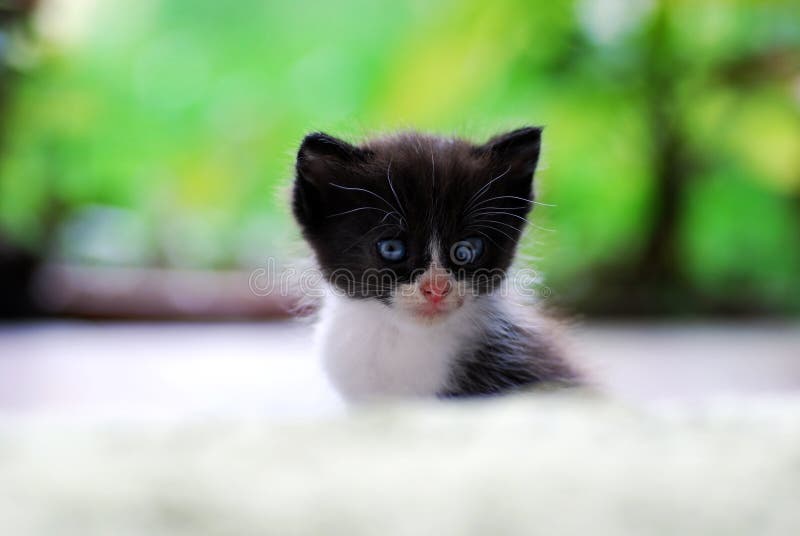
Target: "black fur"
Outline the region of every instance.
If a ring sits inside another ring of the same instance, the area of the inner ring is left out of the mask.
[[[578,383],[577,374],[562,358],[558,350],[550,341],[546,334],[538,333],[531,328],[524,328],[515,324],[508,319],[500,319],[485,326],[486,330],[475,347],[465,349],[457,360],[448,384],[438,396],[445,398],[499,394],[544,384],[549,385],[573,386]]]
[[[441,247],[440,256],[461,279],[469,278],[478,270],[485,274],[506,271],[513,258],[519,235],[533,200],[532,177],[539,153],[540,128],[528,127],[494,138],[484,145],[477,146],[459,139],[447,139],[417,134],[404,134],[373,140],[357,147],[322,133],[309,134],[298,151],[293,198],[293,211],[326,276],[339,287],[362,280],[365,271],[380,272],[401,282],[409,282],[430,264],[428,246],[432,230],[436,231]],[[492,179],[499,178],[487,191],[487,197],[504,196],[487,205],[515,215],[494,214],[491,219],[501,222],[490,228],[472,228],[465,212],[471,198]],[[474,235],[486,236],[487,248],[479,263],[460,267],[451,261],[450,248],[454,243]],[[403,263],[387,264],[378,254],[374,245],[379,239],[401,237],[409,244],[409,256]],[[489,291],[497,279],[480,278],[483,292]],[[358,293],[359,297],[381,298],[380,291]],[[384,212],[393,210],[390,204],[397,208],[396,215]]]

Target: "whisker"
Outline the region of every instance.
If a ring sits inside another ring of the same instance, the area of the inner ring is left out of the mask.
[[[531,204],[539,206],[555,207],[558,205],[552,204],[544,203],[522,197],[510,195],[501,195],[503,196],[498,196],[484,200],[477,204],[472,208],[477,208],[477,207],[489,202],[496,200],[503,199],[513,199],[525,202]]]
[[[468,225],[467,228],[477,227],[489,229],[497,232],[504,235],[512,241],[515,241],[516,239],[507,233],[501,230],[489,225],[482,225],[475,223]]]
[[[506,175],[510,171],[511,167],[510,165],[505,172],[496,177],[492,179],[472,196],[467,202],[465,210],[469,210],[472,206],[473,203],[480,199],[480,196],[484,194],[490,188],[492,184]]]
[[[387,227],[393,227],[397,225],[393,223],[380,223],[370,229],[355,241],[349,246],[343,250],[343,253],[348,251],[360,243],[365,239],[369,237],[372,232],[380,228]]]
[[[370,190],[364,188],[352,187],[343,186],[335,183],[330,183],[330,185],[344,190],[355,191],[359,191],[370,194],[385,203],[393,210],[399,212],[398,208],[393,205],[384,198],[378,194]]]
[[[405,217],[406,217],[405,211],[403,209],[402,203],[401,203],[393,185],[390,174],[391,166],[391,161],[390,159],[387,169],[387,180],[389,184],[391,190],[398,205],[399,209],[398,211]]]
[[[550,232],[555,232],[554,229],[547,228],[539,226],[527,219],[517,215],[511,213],[505,212],[478,212],[472,215],[475,216],[491,215],[493,214],[510,216],[518,219],[526,223],[539,230]],[[483,218],[479,218],[475,221],[495,221],[493,220],[488,220]],[[494,222],[499,223],[504,224],[501,222]]]
[[[492,209],[501,210],[517,210],[528,209],[528,206],[510,206],[506,207],[494,206],[484,206],[479,208],[474,206],[473,212],[477,210],[488,210]]]
[[[484,237],[497,247],[502,250],[507,252],[507,250],[501,246],[489,236],[485,233],[479,230],[475,229],[473,229],[474,231]]]
[[[340,216],[364,210],[377,210],[382,212],[386,214],[392,214],[392,213],[383,209],[376,207],[361,207],[326,216],[329,218]]]
[[[510,224],[508,224],[504,222],[493,220],[481,218],[474,221],[481,222],[488,222],[505,226],[515,230],[521,233],[523,231],[522,229]]]
[[[556,232],[556,229],[547,228],[540,226],[539,226],[532,222],[529,222],[532,227],[538,230],[549,232]]]
[[[387,212],[382,219],[380,223],[381,223],[385,222],[387,217],[392,216],[393,216],[398,219],[398,222],[401,226],[404,220],[400,215],[395,212]]]
[[[492,215],[504,215],[516,218],[526,223],[528,222],[527,218],[508,212],[504,211],[481,211],[473,214],[473,216]]]

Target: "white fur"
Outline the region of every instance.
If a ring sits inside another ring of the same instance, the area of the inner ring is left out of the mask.
[[[331,293],[326,297],[317,326],[316,341],[323,365],[331,381],[345,399],[356,401],[390,397],[431,397],[445,386],[454,360],[459,349],[473,340],[477,331],[474,323],[477,304],[473,299],[462,300],[463,304],[443,318],[434,322],[425,322],[414,318],[402,307],[388,306],[375,300],[358,300]]]

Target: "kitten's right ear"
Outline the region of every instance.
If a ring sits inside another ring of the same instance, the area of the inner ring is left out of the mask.
[[[477,148],[478,153],[489,154],[494,160],[510,167],[512,174],[530,177],[535,171],[539,158],[541,142],[542,127],[523,127],[507,133],[495,136],[483,145]]]
[[[363,161],[365,154],[363,150],[342,140],[320,132],[315,132],[305,137],[298,151],[296,163],[296,175],[293,190],[293,211],[296,219],[306,231],[321,223],[324,218],[327,186],[336,177],[345,174],[356,164]]]

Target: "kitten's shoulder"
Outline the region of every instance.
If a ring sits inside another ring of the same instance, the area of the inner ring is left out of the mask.
[[[560,322],[544,314],[535,306],[516,303],[511,300],[498,297],[489,297],[481,309],[483,334],[473,345],[464,348],[456,361],[448,384],[441,396],[451,397],[499,394],[533,387],[557,385],[562,386],[577,386],[582,384],[582,375],[568,358],[561,334],[563,327]]]

